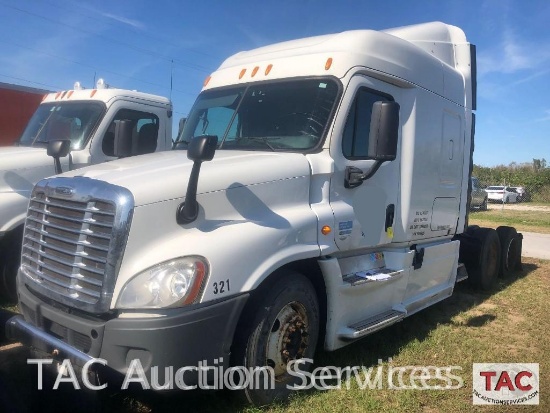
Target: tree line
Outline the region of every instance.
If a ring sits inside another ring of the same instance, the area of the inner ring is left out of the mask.
[[[521,186],[526,188],[532,201],[539,202],[550,202],[550,167],[547,167],[546,159],[533,159],[533,163],[524,163],[518,164],[514,162],[507,165],[500,165],[493,167],[488,167],[473,165],[473,176],[477,177],[483,187],[494,185]]]

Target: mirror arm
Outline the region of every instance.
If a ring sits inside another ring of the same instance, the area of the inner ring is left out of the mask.
[[[55,173],[57,174],[61,174],[63,172],[61,167],[60,158],[57,156],[54,157]]]
[[[371,178],[378,170],[383,163],[385,161],[381,160],[377,160],[374,164],[365,175],[362,176],[362,180],[364,181]]]
[[[202,161],[196,160],[193,164],[184,202],[178,206],[176,217],[176,220],[179,225],[187,224],[192,222],[198,217],[199,206],[196,197],[198,182],[198,178]]]
[[[369,170],[364,175],[362,170],[355,167],[347,166],[345,170],[345,180],[344,184],[345,188],[354,188],[359,186],[366,180],[371,178],[377,172],[380,167],[385,161],[381,160],[376,160]]]

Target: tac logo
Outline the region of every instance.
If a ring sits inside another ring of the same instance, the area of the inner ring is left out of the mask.
[[[500,405],[539,405],[539,363],[473,363],[473,405],[480,405],[495,404]]]

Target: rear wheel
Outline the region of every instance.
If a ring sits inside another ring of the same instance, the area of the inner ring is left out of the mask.
[[[499,275],[502,277],[508,277],[518,266],[521,259],[520,243],[517,237],[517,232],[513,227],[505,226],[501,226],[496,229],[497,234],[498,234],[501,247],[501,255]]]
[[[501,260],[501,248],[498,234],[495,229],[487,228],[478,228],[471,232],[472,237],[476,238],[479,242],[480,246],[479,257],[479,264],[469,269],[469,281],[471,285],[482,290],[490,290],[495,285],[499,272]]]
[[[248,371],[257,367],[268,367],[274,377],[274,388],[256,388],[249,386],[241,391],[247,400],[256,405],[265,405],[277,400],[285,400],[291,392],[290,387],[301,382],[298,377],[289,374],[287,369],[291,361],[306,358],[313,359],[319,333],[319,305],[314,288],[309,280],[299,273],[290,271],[281,274],[274,285],[253,299],[252,305],[246,309],[248,319],[241,323],[233,347],[232,365],[236,367],[244,366]],[[308,363],[298,365],[301,371],[307,370]],[[262,379],[259,384],[265,384]]]

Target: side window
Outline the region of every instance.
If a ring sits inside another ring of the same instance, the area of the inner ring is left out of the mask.
[[[151,113],[127,109],[121,109],[116,114],[103,138],[102,147],[103,153],[108,156],[114,156],[114,145],[115,131],[117,122],[124,120],[130,121],[132,125],[132,151],[133,155],[138,155],[155,152],[157,146],[159,123],[159,117]]]
[[[378,101],[394,101],[390,96],[377,92],[367,88],[360,88],[350,109],[346,122],[343,135],[342,144],[343,155],[349,159],[367,159],[368,146],[369,142],[370,127],[373,104]]]

